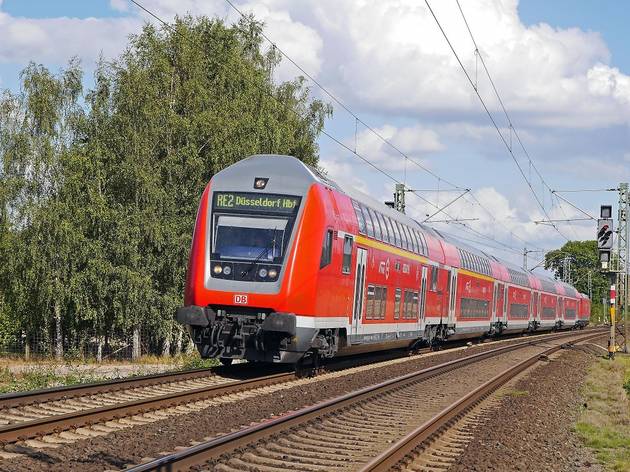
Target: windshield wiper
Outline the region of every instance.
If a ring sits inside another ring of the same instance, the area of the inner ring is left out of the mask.
[[[246,269],[241,272],[241,277],[245,277],[249,273],[261,259],[266,256],[270,249],[275,249],[276,237],[276,233],[277,227],[275,227],[272,234],[272,238],[269,243],[258,255],[247,267]]]

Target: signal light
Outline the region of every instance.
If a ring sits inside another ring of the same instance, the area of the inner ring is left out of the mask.
[[[219,265],[215,265],[213,269],[213,272],[216,274],[221,274],[223,270],[223,268]]]
[[[278,274],[276,269],[270,269],[268,273],[269,278],[275,278]]]
[[[225,266],[223,269],[224,276],[225,275],[230,275],[232,270],[230,266]]]
[[[259,271],[259,275],[262,279],[263,278],[267,277],[268,273],[267,269],[263,268],[262,267]]]
[[[598,249],[601,250],[608,250],[612,249],[613,243],[613,223],[612,219],[598,219],[597,239]]]

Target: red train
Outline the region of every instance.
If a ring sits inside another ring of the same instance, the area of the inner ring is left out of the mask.
[[[177,310],[177,320],[187,326],[202,356],[220,358],[225,364],[238,357],[256,361],[295,363],[306,357],[331,357],[353,352],[396,348],[449,339],[501,333],[583,327],[589,322],[590,300],[570,285],[532,274],[426,226],[349,187],[332,181],[292,156],[256,155],[245,159],[216,174],[203,192],[195,226],[185,292],[185,306]]]

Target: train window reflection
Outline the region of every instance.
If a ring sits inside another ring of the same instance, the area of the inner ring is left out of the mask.
[[[249,260],[254,259],[265,261],[270,261],[283,256],[284,239],[287,220],[279,219],[251,218],[221,215],[217,218],[213,251],[223,258],[233,258]]]

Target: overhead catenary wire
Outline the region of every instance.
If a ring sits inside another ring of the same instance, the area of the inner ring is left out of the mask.
[[[272,40],[262,31],[261,36],[277,51],[315,84],[321,90],[355,119],[355,124],[360,123],[381,140],[405,158],[405,176],[404,181],[406,181],[406,162],[409,161],[437,179],[439,184],[440,181],[444,182],[449,185],[455,190],[465,190],[464,195],[470,191],[470,189],[466,189],[445,179],[429,169],[412,159],[406,154],[362,119],[342,101],[335,95],[331,92],[286,53]],[[232,0],[224,0],[232,9],[244,19],[249,18],[236,6]],[[495,221],[497,221],[488,209],[473,195],[478,205],[484,209],[489,216]],[[534,247],[536,246],[522,239],[511,231],[509,232],[524,243]],[[343,147],[356,154],[356,127],[355,129],[355,149],[351,150],[347,145]],[[421,197],[424,201],[429,203],[436,208],[440,207]],[[442,207],[443,209],[455,202],[452,199],[448,204]],[[416,191],[408,189],[417,195]],[[461,195],[455,199],[456,200],[460,199]]]
[[[322,128],[321,133],[340,146],[389,179],[395,183],[402,184],[399,180],[390,173],[376,165],[376,164],[349,146],[339,139]],[[168,23],[153,12],[144,6],[137,0],[129,0],[134,4],[159,22],[170,31],[174,33],[178,32]],[[418,193],[414,192],[415,195],[426,203],[439,210],[440,206],[432,202]],[[266,91],[269,97],[278,103],[282,105],[279,99],[269,91]],[[298,117],[303,118],[297,111],[291,108],[286,108]],[[446,181],[447,180],[437,177],[442,181]],[[469,189],[460,189],[462,190],[469,191]],[[239,13],[244,16],[240,11]]]
[[[447,43],[455,58],[482,105],[491,122],[526,183],[538,205],[550,221],[551,219],[547,211],[526,175],[520,163],[514,154],[511,144],[506,139],[480,93],[478,88],[464,65],[432,8],[428,0],[424,1],[430,13]],[[485,63],[478,51],[472,32],[469,27],[468,30],[475,45],[477,53],[486,71]],[[552,226],[564,239],[569,240],[554,223]],[[510,125],[510,140],[513,127],[504,106],[504,111],[508,117],[508,122]],[[517,139],[522,147],[522,142],[515,132]],[[465,19],[463,12],[460,5],[460,10]]]
[[[293,64],[329,96],[337,103],[350,113],[355,119],[369,129],[384,142],[396,150],[407,160],[417,165],[422,169],[426,171],[440,182],[444,182],[458,190],[462,190],[464,192],[453,200],[458,200],[461,196],[471,191],[450,182],[411,159],[379,133],[368,125],[362,120],[344,104],[325,88],[285,53],[263,33],[261,31],[261,35],[288,60]],[[321,133],[384,176],[395,183],[402,184],[398,179],[352,148],[339,139],[322,128]],[[177,31],[168,23],[136,0],[129,0],[135,5],[142,10],[155,19],[172,32],[177,33]],[[440,212],[449,218],[454,219],[443,209],[455,202],[452,200],[445,205],[441,207],[418,193],[417,191],[410,191],[424,202],[439,210],[436,214]],[[491,237],[487,236],[463,223],[459,223],[469,231],[474,232],[477,236],[485,238],[512,250],[515,249]],[[232,2],[226,0],[227,3],[244,18],[248,19]],[[276,102],[283,105],[277,97],[267,90],[266,93]],[[295,109],[288,108],[286,109],[300,118],[303,118]]]
[[[301,66],[292,58],[287,54],[273,41],[262,31],[260,35],[285,58],[310,80],[331,99],[344,109],[349,114],[355,119],[355,124],[359,123],[376,136],[384,143],[393,149],[408,161],[437,179],[444,182],[455,189],[464,190],[464,188],[455,184],[440,176],[430,169],[411,158],[392,142],[367,123],[335,95],[331,92]],[[249,19],[231,0],[224,0],[230,7],[244,19]]]

